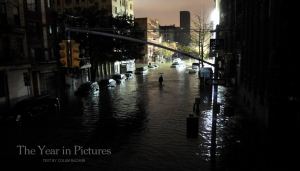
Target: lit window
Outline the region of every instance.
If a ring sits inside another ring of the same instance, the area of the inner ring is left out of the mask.
[[[49,25],[49,34],[52,34],[52,27],[53,26]]]
[[[37,11],[36,6],[37,8],[36,4],[36,0],[27,0],[27,9],[31,11]]]

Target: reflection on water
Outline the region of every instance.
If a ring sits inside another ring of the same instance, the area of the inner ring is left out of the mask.
[[[193,113],[193,106],[196,96],[200,96],[199,81],[197,74],[188,74],[185,68],[170,68],[170,63],[160,64],[158,68],[150,70],[147,75],[136,75],[131,79],[113,88],[105,90],[101,90],[99,94],[99,102],[92,105],[82,105],[88,102],[81,101],[83,116],[88,115],[93,110],[98,113],[92,115],[96,122],[86,121],[92,119],[85,116],[85,122],[96,125],[89,138],[90,140],[87,144],[100,147],[112,149],[112,155],[102,158],[88,158],[93,161],[93,167],[100,168],[120,169],[126,167],[141,170],[154,170],[158,168],[175,168],[181,170],[196,170],[194,169],[208,170],[210,166],[209,160],[210,154],[211,112],[209,109],[211,105],[211,91],[207,91],[203,92],[206,102],[204,105],[206,109],[200,115],[200,125],[199,138],[191,139],[186,139],[186,118],[189,113]],[[160,86],[158,80],[161,74],[164,79],[163,84]],[[117,161],[118,165],[113,164]]]
[[[28,128],[20,126],[14,135],[21,133],[13,144],[19,143],[30,144],[43,144],[68,148],[77,145],[94,148],[111,149],[111,155],[105,156],[80,156],[80,158],[85,158],[86,162],[82,166],[97,170],[101,169],[106,170],[124,170],[125,167],[131,170],[160,170],[168,168],[174,170],[210,170],[212,118],[212,91],[211,87],[205,87],[200,90],[198,74],[190,74],[185,70],[190,69],[189,63],[187,61],[188,66],[180,69],[174,68],[170,68],[171,63],[159,64],[158,68],[150,70],[147,75],[136,75],[131,79],[127,80],[123,83],[111,88],[101,89],[99,94],[94,96],[80,97],[75,97],[72,91],[68,92],[68,96],[62,102],[63,106],[61,115],[42,122],[36,122]],[[196,96],[201,96],[201,101],[199,117],[199,136],[193,139],[187,138],[186,131],[186,118],[189,113],[194,113],[193,108]],[[218,116],[217,125],[217,132],[221,128],[225,127],[228,119]],[[223,142],[222,136],[217,136],[216,142],[217,156],[220,154],[218,149],[223,149],[222,141]],[[74,168],[73,165],[62,165],[67,170],[79,170],[83,167]],[[158,81],[161,74],[164,80],[161,86]],[[225,102],[221,95],[218,102]],[[220,88],[220,92],[225,91]],[[77,156],[67,156],[70,157],[79,157]],[[6,134],[4,138],[8,139]]]

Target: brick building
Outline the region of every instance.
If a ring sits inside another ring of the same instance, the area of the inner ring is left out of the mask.
[[[224,55],[221,56],[225,73],[225,77],[232,79],[238,90],[239,94],[247,105],[252,114],[258,118],[265,124],[269,131],[273,142],[281,142],[285,149],[287,156],[296,155],[296,144],[289,141],[288,143],[281,141],[279,134],[290,137],[299,134],[300,120],[299,81],[296,79],[299,73],[299,59],[293,47],[297,47],[298,34],[294,32],[295,24],[295,16],[297,16],[297,10],[295,5],[286,1],[278,0],[215,0],[216,8],[219,9],[220,18],[218,38],[224,39]],[[288,158],[292,161],[294,159]]]

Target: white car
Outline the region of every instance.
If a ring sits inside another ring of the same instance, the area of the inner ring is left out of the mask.
[[[112,79],[104,79],[99,82],[99,87],[102,88],[115,87],[116,85],[116,81]]]
[[[193,63],[192,65],[192,69],[196,69],[199,70],[199,63]]]
[[[128,79],[132,78],[133,76],[133,72],[131,71],[127,71],[125,74],[125,75],[127,78]]]
[[[117,75],[113,75],[112,79],[113,79],[118,83],[120,83],[125,80],[125,75],[123,74],[115,74]]]
[[[181,59],[179,58],[177,58],[172,61],[174,62],[181,62]]]
[[[148,65],[148,68],[155,68],[155,66],[153,65]]]
[[[179,67],[179,63],[177,62],[173,62],[171,66],[171,68],[175,68]]]
[[[196,73],[198,71],[195,69],[191,69],[190,68],[189,73]]]

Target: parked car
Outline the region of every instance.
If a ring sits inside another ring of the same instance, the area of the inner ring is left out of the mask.
[[[81,84],[77,91],[75,91],[74,95],[77,96],[84,96],[92,94],[95,94],[99,92],[99,86],[97,82],[88,82]]]
[[[191,69],[190,68],[189,73],[196,73],[198,71],[195,69]]]
[[[177,62],[173,62],[171,66],[171,68],[175,68],[179,67],[179,63]]]
[[[181,62],[181,59],[180,58],[177,58],[173,59],[173,62],[179,62],[177,63]]]
[[[135,74],[140,74],[144,75],[148,73],[148,68],[149,67],[146,66],[137,68],[136,67]]]
[[[133,76],[133,72],[131,71],[127,71],[125,74],[125,75],[127,78],[128,79],[132,78]]]
[[[199,67],[199,63],[192,63],[192,69],[197,69],[198,71]]]
[[[112,79],[113,79],[118,83],[120,83],[124,81],[125,79],[125,75],[123,74],[115,74],[117,75],[113,75]]]
[[[116,86],[116,81],[113,79],[104,79],[99,82],[99,87],[101,88],[105,88],[112,87]]]
[[[155,68],[155,66],[153,65],[148,65],[148,68]]]
[[[16,103],[10,112],[11,116],[16,120],[14,121],[24,121],[32,119],[37,116],[42,114],[46,114],[51,112],[57,114],[60,112],[60,103],[58,98],[50,95],[46,95],[48,96],[44,96],[34,97],[28,98]]]
[[[152,65],[155,67],[160,67],[156,64]]]
[[[173,62],[171,66],[171,68],[176,68],[185,67],[186,65],[184,61],[179,61],[181,62]]]

